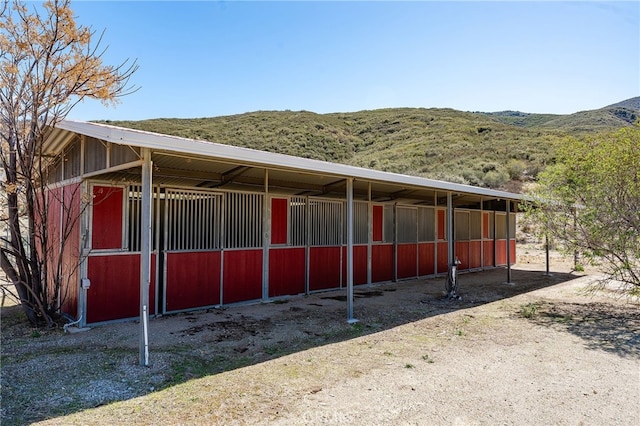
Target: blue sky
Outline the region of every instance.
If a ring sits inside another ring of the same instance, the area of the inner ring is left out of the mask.
[[[127,58],[137,59],[140,66],[132,81],[140,89],[109,109],[94,101],[81,102],[68,117],[83,120],[103,119],[128,120],[165,117],[202,117],[237,114],[257,110],[306,110],[320,113],[353,111],[391,107],[446,107],[469,111],[513,110],[563,114],[602,107],[640,94],[640,2],[458,2],[391,2],[291,1],[287,2],[209,1],[186,2],[170,1],[105,2],[79,1],[72,3],[78,22],[104,32],[103,44],[109,46],[103,60],[114,65]]]

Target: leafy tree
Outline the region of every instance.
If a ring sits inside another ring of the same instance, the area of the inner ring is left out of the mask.
[[[100,37],[96,38],[93,29],[75,23],[69,0],[48,0],[39,8],[29,9],[23,1],[0,0],[0,158],[4,173],[1,189],[6,209],[2,213],[2,220],[8,229],[8,236],[0,241],[0,262],[3,270],[15,288],[15,295],[22,304],[29,319],[33,324],[44,322],[50,325],[60,305],[60,256],[55,256],[47,231],[47,210],[52,198],[46,188],[48,159],[42,156],[42,147],[53,126],[64,118],[77,103],[87,98],[99,99],[106,104],[114,104],[120,96],[132,92],[128,81],[138,67],[135,61],[125,61],[117,66],[104,65],[102,61],[104,50],[100,49]],[[69,221],[77,220],[79,212],[75,211],[75,218],[67,217]]]
[[[580,253],[588,262],[600,265],[608,280],[616,280],[623,283],[633,293],[640,291],[640,124],[614,133],[568,140],[557,150],[557,163],[540,174],[540,187],[537,196],[541,199],[540,208],[535,210],[537,218],[541,220],[549,236],[562,243],[568,251]]]

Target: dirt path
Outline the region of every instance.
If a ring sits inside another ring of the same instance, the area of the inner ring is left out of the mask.
[[[575,276],[564,271],[545,278],[542,264],[528,263],[526,251],[520,258],[523,263],[513,272],[514,285],[506,285],[504,269],[461,275],[462,302],[442,299],[443,279],[419,280],[356,289],[355,313],[360,323],[347,325],[344,290],[292,298],[282,303],[262,304],[176,315],[151,321],[151,368],[137,367],[138,323],[114,324],[71,335],[55,331],[36,331],[17,324],[16,312],[2,308],[2,424],[168,424],[564,424],[569,425],[640,424],[640,305],[611,296],[612,292],[588,296],[580,292],[592,278]]]

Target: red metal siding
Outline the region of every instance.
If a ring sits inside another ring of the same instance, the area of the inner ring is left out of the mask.
[[[437,245],[437,273],[444,273],[448,272],[448,242],[438,242]]]
[[[372,282],[378,282],[391,281],[393,278],[393,245],[372,245]]]
[[[311,291],[323,289],[336,288],[340,286],[340,275],[341,271],[340,258],[341,247],[310,247],[310,254],[309,277],[309,287]]]
[[[367,284],[367,246],[362,246],[358,245],[353,247],[353,269],[354,279],[353,281],[354,285]],[[343,259],[342,266],[342,285],[347,286],[346,257],[346,247],[343,247],[342,252]]]
[[[55,292],[54,284],[57,267],[57,260],[59,259],[61,238],[62,206],[62,188],[56,188],[46,191],[47,201],[46,207],[47,237],[47,247],[45,248],[49,262],[48,267],[47,285],[49,293],[52,294]],[[42,247],[38,247],[39,252]]]
[[[471,241],[469,244],[470,253],[469,266],[471,268],[478,268],[482,267],[482,241]]]
[[[373,227],[373,242],[381,242],[383,239],[383,206],[377,205],[373,207],[372,221]]]
[[[510,240],[510,249],[511,247],[510,256],[510,260],[512,265],[516,263],[516,241],[514,240]]]
[[[78,273],[80,250],[80,217],[81,211],[80,207],[81,191],[80,184],[74,184],[64,187],[64,202],[66,206],[65,210],[68,220],[66,225],[72,227],[66,231],[68,234],[62,258],[62,270],[65,281],[61,289],[61,293],[62,311],[75,317],[78,315],[77,309],[79,288]]]
[[[292,295],[304,293],[305,289],[305,248],[283,248],[281,249],[271,249],[269,252],[269,296],[273,297],[285,295]]]
[[[398,278],[408,278],[417,276],[417,244],[398,244],[397,249],[397,274]]]
[[[249,250],[225,251],[224,256],[223,289],[223,304],[259,299],[262,297],[262,265],[263,251],[261,250]]]
[[[92,323],[111,320],[135,317],[139,316],[140,306],[140,254],[124,254],[122,255],[98,256],[89,256],[88,261],[88,277],[91,282],[91,286],[87,293],[87,322]],[[155,314],[155,254],[151,260],[151,284],[149,290],[149,314]]]
[[[494,266],[494,241],[483,241],[483,254],[484,258],[483,262],[483,266]]]
[[[506,240],[497,240],[495,241],[496,253],[496,257],[495,262],[496,266],[506,266],[507,262],[506,257]]]
[[[167,311],[172,311],[219,304],[220,300],[220,252],[183,252],[179,253],[167,253],[166,262],[166,297],[165,306]]]
[[[459,270],[464,270],[469,269],[469,242],[463,241],[465,242],[455,242],[455,255],[461,263],[458,267]]]
[[[287,230],[288,208],[288,200],[286,199],[272,198],[271,203],[271,244],[287,244]]]
[[[443,210],[437,210],[437,238],[438,240],[442,240],[446,239],[446,234],[445,236],[446,230],[445,211]]]
[[[430,275],[434,274],[435,256],[435,243],[421,243],[418,245],[419,265],[419,275],[421,276]]]
[[[122,247],[122,230],[123,222],[122,218],[123,198],[123,189],[119,188],[99,186],[94,186],[93,191],[92,232],[92,249],[117,249]]]

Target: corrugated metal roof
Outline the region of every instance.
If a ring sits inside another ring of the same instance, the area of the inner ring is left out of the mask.
[[[296,173],[328,175],[340,178],[350,178],[398,186],[429,189],[501,199],[524,200],[524,195],[513,193],[400,174],[386,172],[268,152],[205,141],[189,139],[143,131],[123,128],[104,124],[65,120],[56,125],[57,129],[76,133],[92,137],[116,144],[136,146],[157,151],[200,157],[204,159],[228,161],[232,163]],[[64,136],[53,131],[52,138],[44,147],[51,153],[59,152]]]

